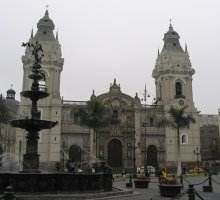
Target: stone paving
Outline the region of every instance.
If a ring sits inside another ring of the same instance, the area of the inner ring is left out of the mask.
[[[109,200],[107,199],[118,200],[116,199],[123,200],[167,200],[171,199],[188,200],[188,196],[187,191],[189,182],[195,184],[201,183],[202,182],[209,177],[206,176],[201,176],[197,177],[189,177],[185,178],[184,183],[184,189],[183,187],[182,192],[183,194],[179,197],[174,198],[170,198],[160,197],[159,192],[157,178],[153,178],[151,179],[152,183],[149,184],[149,188],[147,189],[137,189],[133,188],[130,190],[133,190],[133,194],[121,195],[113,197],[108,197],[96,198],[97,200],[99,199],[103,199]],[[211,193],[203,192],[202,190],[202,186],[207,185],[208,185],[208,181],[200,185],[195,185],[196,190],[203,199],[208,200],[220,200],[220,175],[213,175],[213,180],[217,181],[219,183],[214,183],[216,182],[212,181],[214,191]],[[126,181],[121,181],[117,182],[114,182],[114,187],[119,188],[124,190],[128,190],[125,186]],[[199,199],[201,198],[196,197],[195,200]]]
[[[182,200],[188,200],[188,196],[187,191],[189,183],[193,184],[195,185],[195,189],[201,197],[205,200],[220,200],[220,175],[213,175],[212,178],[213,192],[209,193],[202,192],[202,187],[208,185],[208,176],[190,177],[184,178],[184,186],[182,190],[182,195],[178,197],[174,198],[169,198],[161,197],[159,193],[158,183],[158,179],[156,177],[152,177],[149,186],[149,188],[145,189],[138,189],[134,188],[128,189],[125,186],[125,184],[128,180],[115,181],[113,185],[115,189],[111,192],[89,193],[85,193],[61,194],[46,195],[41,194],[27,195],[24,196],[20,194],[16,194],[17,200],[78,200],[82,199],[99,200],[138,200],[169,200],[173,199]],[[199,200],[201,198],[196,197],[195,200]],[[201,184],[199,183],[204,182]]]

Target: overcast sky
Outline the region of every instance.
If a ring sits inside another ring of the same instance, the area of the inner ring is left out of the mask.
[[[146,83],[148,92],[154,97],[155,93],[154,81],[152,74],[157,54],[157,49],[163,46],[162,36],[168,29],[170,17],[174,28],[178,32],[181,38],[180,41],[183,47],[187,42],[192,65],[196,72],[193,78],[193,85],[194,101],[196,106],[202,113],[215,114],[220,106],[220,49],[220,0],[214,0],[102,0],[0,0],[0,24],[1,28],[0,37],[1,50],[0,59],[0,91],[5,95],[6,90],[9,89],[12,83],[17,93],[17,99],[21,99],[19,93],[22,87],[22,82],[23,70],[21,60],[24,50],[21,46],[22,41],[28,41],[32,27],[36,33],[36,25],[38,21],[44,14],[46,5],[48,4],[50,16],[53,20],[58,31],[64,59],[64,65],[61,80],[61,94],[65,99],[72,100],[87,100],[90,96],[94,88],[97,95],[108,91],[110,83],[116,78],[123,92],[133,96],[138,92],[141,98]],[[152,103],[150,98],[148,103]]]

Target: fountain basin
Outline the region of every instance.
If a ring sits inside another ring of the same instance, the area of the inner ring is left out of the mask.
[[[108,173],[99,173],[90,174],[82,173],[77,174],[69,173],[0,173],[0,192],[3,192],[8,185],[12,186],[14,191],[17,192],[33,193],[34,192],[63,192],[96,191],[112,191],[112,174]]]
[[[50,129],[55,126],[58,122],[49,121],[45,120],[31,119],[21,119],[17,120],[12,120],[11,123],[12,126],[17,128],[21,128],[26,130],[29,131],[36,130],[34,131],[39,131],[43,129]]]
[[[45,91],[37,90],[39,91],[34,91],[30,90],[32,91],[22,91],[21,94],[22,96],[30,99],[34,99],[36,100],[44,98],[50,95]]]

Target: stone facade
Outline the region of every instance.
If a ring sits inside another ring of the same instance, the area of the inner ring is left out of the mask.
[[[196,148],[200,149],[199,121],[198,112],[193,102],[192,83],[192,75],[196,72],[191,66],[187,46],[184,51],[179,42],[179,36],[171,24],[168,31],[164,36],[164,46],[161,52],[159,52],[153,72],[156,86],[156,99],[154,104],[150,105],[142,104],[137,94],[133,97],[122,92],[120,86],[115,80],[110,86],[109,91],[96,97],[99,100],[110,110],[112,116],[117,117],[118,123],[112,124],[98,131],[97,138],[91,137],[91,133],[89,129],[78,125],[74,122],[74,118],[71,113],[80,104],[81,106],[86,104],[86,102],[80,102],[61,100],[60,93],[60,77],[63,67],[64,58],[62,58],[60,45],[58,39],[58,35],[54,36],[53,32],[54,28],[54,23],[49,17],[48,10],[38,23],[38,29],[36,34],[31,33],[30,42],[38,41],[42,44],[44,51],[44,57],[42,62],[43,72],[45,79],[42,83],[42,89],[47,89],[51,96],[39,102],[39,106],[41,113],[41,118],[54,121],[58,121],[58,125],[50,130],[40,132],[39,149],[40,159],[41,163],[52,163],[59,162],[65,168],[67,161],[73,159],[77,162],[81,163],[99,159],[106,161],[116,171],[125,169],[130,172],[135,167],[141,167],[145,165],[150,165],[156,168],[166,166],[172,166],[176,165],[177,155],[177,138],[175,130],[168,128],[158,128],[155,122],[157,118],[167,113],[171,105],[178,106],[187,105],[187,113],[191,114],[195,119],[196,123],[189,126],[181,131],[180,139],[181,143],[181,157],[184,166],[196,162],[196,158],[193,153]],[[29,49],[27,47],[25,54],[22,58],[24,74],[23,77],[23,90],[29,90],[31,83],[28,77],[33,63],[33,59]],[[22,154],[25,152],[25,132],[17,129],[16,144],[16,154]],[[30,109],[30,103],[26,98],[21,98],[19,116],[28,117]],[[96,152],[98,158],[91,158],[91,154]],[[21,152],[18,151],[22,148]]]
[[[201,160],[205,162],[213,162],[217,160],[219,160],[220,152],[219,144],[220,146],[219,134],[218,115],[200,115],[200,128],[201,148]]]

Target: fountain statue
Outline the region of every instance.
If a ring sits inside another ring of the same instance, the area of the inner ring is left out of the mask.
[[[29,118],[23,119],[12,120],[10,124],[14,127],[23,129],[27,131],[26,142],[26,152],[23,156],[23,169],[19,172],[0,172],[0,192],[3,192],[8,185],[12,186],[15,192],[24,192],[28,193],[41,192],[45,192],[49,193],[60,192],[87,191],[92,191],[102,190],[107,191],[112,190],[112,173],[110,169],[106,167],[104,163],[103,163],[92,172],[86,171],[80,171],[79,173],[73,172],[45,172],[39,170],[39,160],[38,147],[39,131],[45,129],[50,129],[55,126],[58,122],[49,121],[40,119],[40,114],[37,103],[40,99],[46,98],[49,94],[46,90],[46,88],[41,88],[39,82],[43,77],[41,63],[43,56],[43,49],[40,43],[36,41],[35,43],[23,43],[23,45],[31,48],[34,59],[34,63],[32,67],[32,72],[28,77],[33,80],[30,90],[21,92],[22,96],[31,100],[31,114]]]

